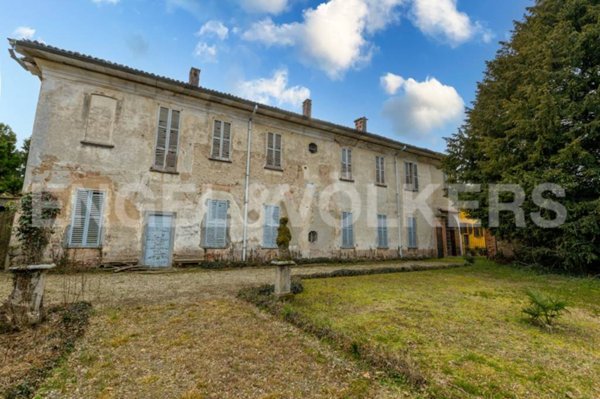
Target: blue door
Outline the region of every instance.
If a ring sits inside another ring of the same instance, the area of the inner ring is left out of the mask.
[[[144,254],[144,265],[151,267],[167,267],[171,266],[171,259],[173,243],[173,215],[169,214],[149,214],[147,220],[145,231]]]

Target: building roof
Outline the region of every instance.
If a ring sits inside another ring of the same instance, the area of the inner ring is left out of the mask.
[[[181,81],[147,72],[91,56],[72,51],[62,49],[36,41],[8,39],[11,46],[9,50],[11,57],[17,61],[23,68],[41,77],[41,71],[36,63],[36,59],[45,59],[55,62],[108,75],[199,98],[219,103],[251,112],[258,105],[257,114],[285,120],[305,126],[323,130],[347,137],[384,146],[439,161],[444,157],[442,153],[400,142],[377,134],[362,132],[352,128],[313,118],[306,117],[301,114],[262,104],[226,93],[201,87],[197,87]],[[22,54],[20,58],[16,53]]]

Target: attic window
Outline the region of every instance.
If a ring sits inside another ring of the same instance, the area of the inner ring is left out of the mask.
[[[314,143],[310,143],[308,147],[308,149],[311,154],[313,154],[317,153],[318,149],[317,144]]]

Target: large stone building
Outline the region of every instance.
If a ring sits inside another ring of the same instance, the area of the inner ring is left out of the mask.
[[[368,133],[366,118],[359,118],[352,129],[312,118],[310,99],[305,102],[301,113],[293,113],[201,87],[198,69],[191,68],[188,84],[77,53],[67,51],[36,42],[10,40],[12,58],[42,81],[40,90],[25,181],[24,191],[52,191],[59,200],[61,209],[48,253],[66,252],[73,260],[90,264],[117,262],[137,262],[152,266],[165,266],[176,263],[222,260],[264,261],[273,257],[279,216],[289,218],[293,236],[291,249],[295,257],[358,258],[393,258],[407,256],[436,256],[457,252],[458,235],[446,227],[453,214],[442,191],[443,175],[440,169],[441,154]]]

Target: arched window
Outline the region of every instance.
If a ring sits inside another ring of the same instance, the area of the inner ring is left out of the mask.
[[[318,233],[315,231],[310,231],[308,235],[308,241],[311,243],[315,243],[317,241],[318,237]]]
[[[308,149],[311,154],[313,154],[317,153],[318,149],[317,144],[314,143],[310,143],[308,147]]]

